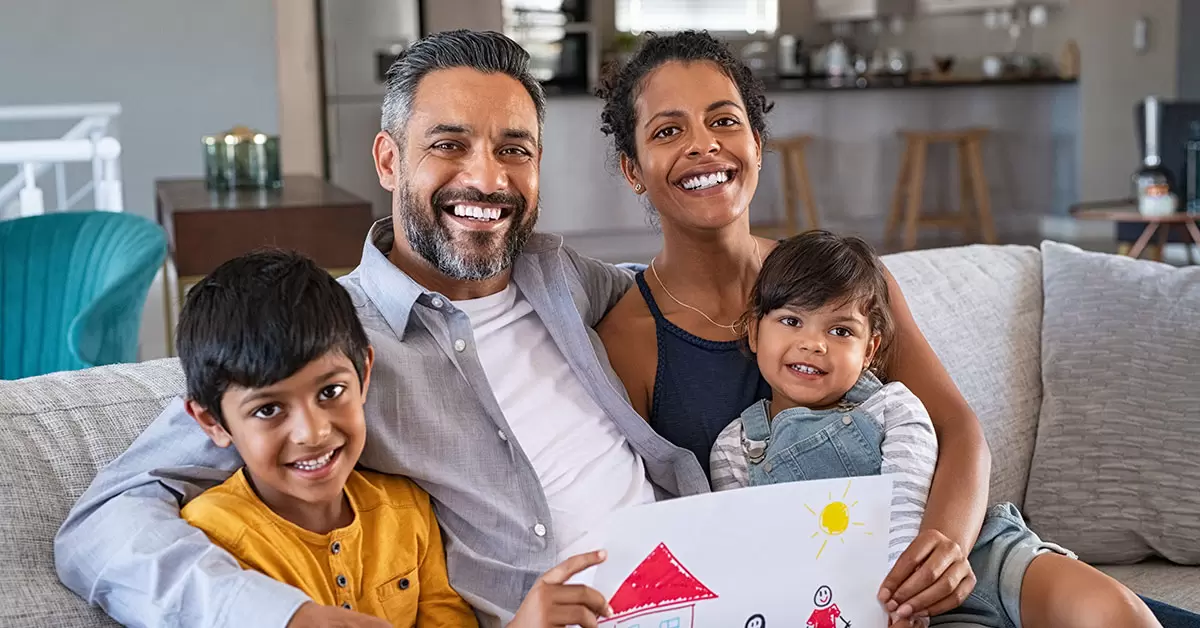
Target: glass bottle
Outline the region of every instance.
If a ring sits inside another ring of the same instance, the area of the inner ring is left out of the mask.
[[[1187,196],[1186,209],[1189,214],[1196,215],[1200,214],[1200,120],[1193,120],[1190,124],[1190,137],[1186,143],[1186,178]]]
[[[1145,152],[1142,166],[1133,176],[1134,185],[1139,213],[1150,216],[1163,216],[1174,212],[1174,201],[1170,194],[1170,179],[1168,171],[1162,166],[1159,148],[1159,128],[1160,110],[1158,98],[1147,97],[1144,104],[1145,126],[1144,132],[1145,142]]]

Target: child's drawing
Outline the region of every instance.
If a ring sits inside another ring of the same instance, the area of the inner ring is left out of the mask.
[[[744,628],[766,628],[766,620],[762,614],[755,614],[748,618]]]
[[[768,628],[805,628],[850,628],[887,628],[887,613],[876,597],[887,571],[892,479],[889,475],[835,479],[794,482],[679,498],[618,510],[592,533],[596,549],[606,549],[608,558],[577,582],[593,586],[609,600],[615,615],[601,623],[601,628]],[[818,588],[825,592],[813,600]],[[817,529],[821,538],[811,537]]]
[[[637,567],[624,581],[610,600],[614,615],[605,622],[615,622],[615,628],[692,628],[694,624],[694,607],[697,602],[718,597],[686,569],[665,545],[660,543]]]
[[[859,503],[857,500],[847,505],[844,501],[850,492],[852,481],[848,480],[844,492],[839,500],[834,500],[832,493],[829,494],[828,501],[818,514],[811,506],[804,504],[809,512],[817,517],[817,531],[813,533],[812,538],[816,538],[821,535],[825,535],[815,557],[820,558],[826,547],[830,538],[837,538],[844,544],[846,539],[842,536],[852,527],[864,527],[866,523],[851,520],[851,510]],[[864,534],[869,536],[873,533],[863,529]]]
[[[833,594],[830,587],[822,585],[817,590],[814,596],[815,609],[807,620],[807,626],[811,628],[837,628],[837,620],[841,619],[844,624],[844,628],[851,628],[851,623],[842,616],[839,608],[833,601]]]

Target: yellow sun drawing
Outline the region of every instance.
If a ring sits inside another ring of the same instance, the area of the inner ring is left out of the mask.
[[[845,539],[842,535],[852,526],[865,526],[865,523],[852,521],[850,511],[859,502],[855,501],[847,505],[844,501],[848,495],[852,482],[848,481],[845,491],[839,500],[834,500],[831,492],[828,497],[829,501],[818,514],[811,506],[804,504],[808,511],[817,517],[818,530],[811,537],[815,538],[823,533],[828,537],[837,537],[844,545]],[[826,538],[822,542],[816,556],[818,560],[830,539]],[[867,535],[872,535],[870,531],[863,531]]]

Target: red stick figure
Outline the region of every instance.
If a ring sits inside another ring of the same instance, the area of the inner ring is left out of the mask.
[[[850,628],[850,622],[841,617],[841,611],[832,600],[832,591],[829,586],[821,585],[816,592],[814,598],[815,609],[810,616],[806,625],[810,628],[837,628],[837,621],[840,617],[846,628]]]

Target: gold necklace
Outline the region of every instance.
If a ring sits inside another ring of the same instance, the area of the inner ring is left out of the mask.
[[[656,257],[651,259],[650,268],[654,277],[661,287],[666,295],[676,303],[699,314],[710,323],[715,326],[734,332],[737,332],[737,324],[725,325],[717,322],[699,309],[681,301],[671,293],[659,276],[655,265]],[[756,253],[755,258],[761,263],[761,259],[760,244],[757,238],[754,239]]]

